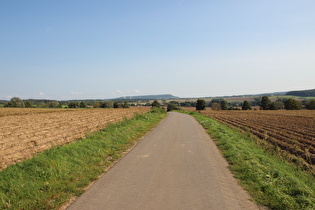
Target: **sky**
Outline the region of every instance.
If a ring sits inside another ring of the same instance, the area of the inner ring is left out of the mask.
[[[207,97],[251,94],[310,89],[315,89],[315,0],[226,0],[222,1],[206,0],[161,0],[157,1],[135,0],[0,0],[0,99],[8,100],[12,97],[61,100],[76,99],[107,99],[125,96],[160,94],[171,94],[181,97]]]

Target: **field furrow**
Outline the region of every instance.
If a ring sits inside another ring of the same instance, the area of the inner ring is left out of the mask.
[[[133,107],[135,108],[123,109],[46,109],[24,109],[14,108],[8,109],[4,108],[0,109],[0,169],[7,167],[9,165],[31,157],[37,153],[47,149],[54,145],[60,145],[65,144],[77,139],[84,138],[86,134],[103,128],[110,123],[114,123],[120,121],[125,118],[131,118],[136,113],[144,113],[150,110],[146,107]]]
[[[301,157],[310,164],[315,165],[315,111],[309,110],[305,110],[289,111],[285,110],[267,111],[217,111],[207,110],[200,113],[215,119],[221,122],[238,128],[242,130],[251,132],[258,137],[276,145],[284,151],[296,156]]]

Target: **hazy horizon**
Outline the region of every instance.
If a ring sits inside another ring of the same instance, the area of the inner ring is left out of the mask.
[[[0,5],[0,22],[1,26],[0,41],[0,99],[8,100],[12,97],[59,100],[78,99],[109,99],[125,96],[171,94],[182,98],[242,95],[314,89],[315,67],[315,1],[304,0],[298,1],[289,0],[225,1],[213,1],[165,0],[150,2],[141,0],[131,1],[86,0],[52,1],[42,1],[38,0],[22,1],[1,0]]]

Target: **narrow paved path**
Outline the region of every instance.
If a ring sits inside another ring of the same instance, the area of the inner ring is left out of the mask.
[[[69,209],[82,209],[135,210],[150,210],[157,209],[161,210],[208,209],[257,209],[257,206],[251,202],[249,197],[245,191],[239,186],[227,167],[227,163],[221,155],[213,142],[198,122],[191,116],[179,113],[169,113],[169,115],[159,126],[148,135],[86,192],[69,207]]]

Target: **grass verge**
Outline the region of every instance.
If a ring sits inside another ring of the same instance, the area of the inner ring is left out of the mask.
[[[67,145],[56,147],[42,153],[31,159],[11,166],[0,172],[0,209],[55,209],[59,207],[73,196],[78,196],[84,192],[84,188],[99,177],[112,163],[123,156],[123,152],[130,148],[148,132],[152,129],[166,116],[166,112],[155,110],[142,115],[136,115],[131,119],[107,126],[106,128],[100,131],[89,135],[86,139]]]
[[[242,185],[252,196],[258,204],[265,206],[271,209],[315,209],[315,177],[298,169],[297,167],[283,160],[267,151],[256,143],[255,137],[249,134],[244,134],[237,130],[222,124],[201,114],[194,112],[188,113],[196,118],[203,126],[211,137],[216,141],[218,146],[229,163],[229,166],[235,177],[239,179]]]

